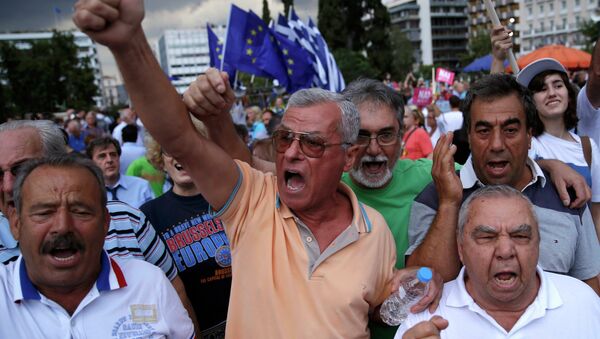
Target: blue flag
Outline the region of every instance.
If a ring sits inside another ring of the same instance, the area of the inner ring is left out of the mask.
[[[316,75],[310,54],[301,47],[301,46],[290,40],[284,35],[278,33],[272,28],[271,30],[279,48],[281,57],[284,61],[289,79],[288,92],[292,93],[300,89],[313,87],[311,86]]]
[[[304,25],[295,14],[295,13],[292,9],[292,17],[296,19],[288,21],[288,20],[280,14],[274,28],[276,32],[284,36],[289,40],[297,44],[309,54],[314,70],[315,77],[313,81],[314,85],[319,87],[326,88],[327,78],[323,65],[318,57],[313,44],[308,39],[305,35],[305,32],[302,28]]]
[[[212,29],[208,23],[207,26],[207,30],[209,50],[210,66],[221,70],[221,65],[223,57],[223,41],[219,39]],[[222,70],[229,74],[230,81],[234,80],[236,68],[226,62],[223,66]]]
[[[246,12],[232,4],[230,15],[224,58],[225,62],[235,66],[238,70],[259,76],[273,78],[277,79],[282,85],[287,86],[288,82],[287,72],[282,60],[279,56],[277,48],[274,44],[274,39],[265,23],[254,12]]]

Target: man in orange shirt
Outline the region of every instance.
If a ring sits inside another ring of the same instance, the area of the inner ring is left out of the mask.
[[[132,100],[139,111],[145,126],[166,151],[188,171],[202,194],[215,210],[224,223],[231,247],[233,278],[226,336],[230,338],[333,337],[368,338],[367,319],[398,284],[405,271],[394,272],[395,250],[393,238],[382,216],[374,210],[358,202],[351,190],[340,182],[341,174],[352,167],[358,147],[351,145],[356,141],[359,125],[357,108],[338,94],[318,89],[299,91],[291,97],[280,128],[273,135],[277,155],[275,176],[254,170],[245,162],[235,161],[214,143],[195,132],[186,107],[159,67],[145,38],[141,23],[144,14],[142,1],[81,0],[75,6],[74,22],[96,41],[109,47],[116,59]],[[226,75],[210,69],[202,78],[205,100],[193,110],[197,114],[219,115],[224,110],[229,110],[235,99]],[[434,287],[423,303],[431,301],[438,290]]]

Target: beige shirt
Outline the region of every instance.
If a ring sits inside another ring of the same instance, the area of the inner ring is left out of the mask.
[[[382,216],[373,209],[358,202],[353,192],[341,182],[338,189],[351,199],[354,217],[351,225],[335,239],[329,247],[321,253],[313,250],[319,246],[308,230],[278,198],[276,180],[274,176],[257,171],[242,162],[237,162],[241,172],[240,181],[226,206],[216,214],[224,221],[231,248],[233,276],[226,334],[227,338],[369,338],[369,331],[367,326],[369,313],[389,295],[387,283],[392,278],[396,252],[393,238]]]

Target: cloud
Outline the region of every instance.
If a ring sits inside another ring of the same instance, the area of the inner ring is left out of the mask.
[[[213,24],[227,24],[230,3],[234,3],[244,10],[252,10],[262,17],[262,0],[238,0],[234,1],[210,0],[196,0],[192,3],[188,0],[145,0],[146,16],[143,23],[144,29],[152,47],[166,29],[191,29],[204,27],[208,21]],[[76,28],[71,19],[73,0],[27,0],[25,1],[10,1],[9,5],[5,4],[0,12],[0,31],[34,31],[55,29],[62,30],[72,30]],[[98,55],[104,75],[115,76],[119,74],[113,57],[106,47],[98,45]],[[316,20],[317,14],[318,0],[295,0],[295,10],[303,20],[307,21],[309,16]],[[271,16],[276,19],[277,13],[283,12],[283,5],[281,0],[268,0]],[[59,8],[60,13],[55,14],[54,7]]]

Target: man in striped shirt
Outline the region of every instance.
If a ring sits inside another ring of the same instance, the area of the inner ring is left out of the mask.
[[[144,260],[162,269],[170,280],[177,291],[192,320],[196,323],[196,319],[173,261],[164,244],[158,237],[153,227],[142,212],[124,203],[116,201],[111,201],[106,205],[110,215],[110,225],[105,239],[104,248],[111,257],[123,259],[139,259]],[[8,210],[14,207],[12,192],[14,180],[19,167],[28,160],[45,156],[61,155],[66,153],[65,142],[63,135],[59,128],[50,121],[40,120],[17,120],[4,123],[0,127],[0,209],[4,214],[8,214]],[[0,262],[6,264],[17,259],[20,254],[18,244],[14,239],[8,228],[8,221],[0,214]]]

